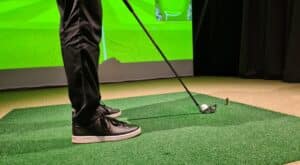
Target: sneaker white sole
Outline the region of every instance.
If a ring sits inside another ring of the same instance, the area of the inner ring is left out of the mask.
[[[117,118],[117,117],[121,116],[122,112],[120,111],[117,113],[112,114],[108,115],[104,115],[107,117],[113,118]]]
[[[137,136],[141,134],[141,128],[138,129],[132,132],[126,134],[114,136],[72,136],[72,143],[77,144],[86,144],[91,143],[108,142],[119,141],[129,139]]]

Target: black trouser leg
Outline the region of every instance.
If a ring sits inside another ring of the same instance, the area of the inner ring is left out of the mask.
[[[75,110],[75,114],[72,119],[82,124],[87,124],[89,120],[94,113],[99,104],[101,97],[99,91],[98,75],[99,45],[101,37],[102,12],[100,0],[57,0],[61,16],[61,20],[60,35],[63,59],[66,74],[68,82],[68,87],[69,95],[72,106]]]

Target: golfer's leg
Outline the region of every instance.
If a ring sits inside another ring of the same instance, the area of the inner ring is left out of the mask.
[[[61,16],[61,21],[60,34],[62,51],[65,70],[68,82],[68,87],[69,95],[72,106],[75,111],[75,114],[72,119],[84,125],[88,123],[90,118],[94,113],[99,104],[101,98],[99,92],[98,74],[99,44],[101,36],[101,23],[102,19],[101,2],[98,0],[57,0]]]

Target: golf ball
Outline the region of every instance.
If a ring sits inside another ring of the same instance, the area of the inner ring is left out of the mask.
[[[205,110],[209,108],[210,107],[206,104],[203,104],[199,107],[201,107],[201,110]]]

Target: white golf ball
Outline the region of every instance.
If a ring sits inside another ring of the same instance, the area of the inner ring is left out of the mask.
[[[205,110],[209,108],[210,107],[206,104],[203,104],[200,106],[201,110]]]

